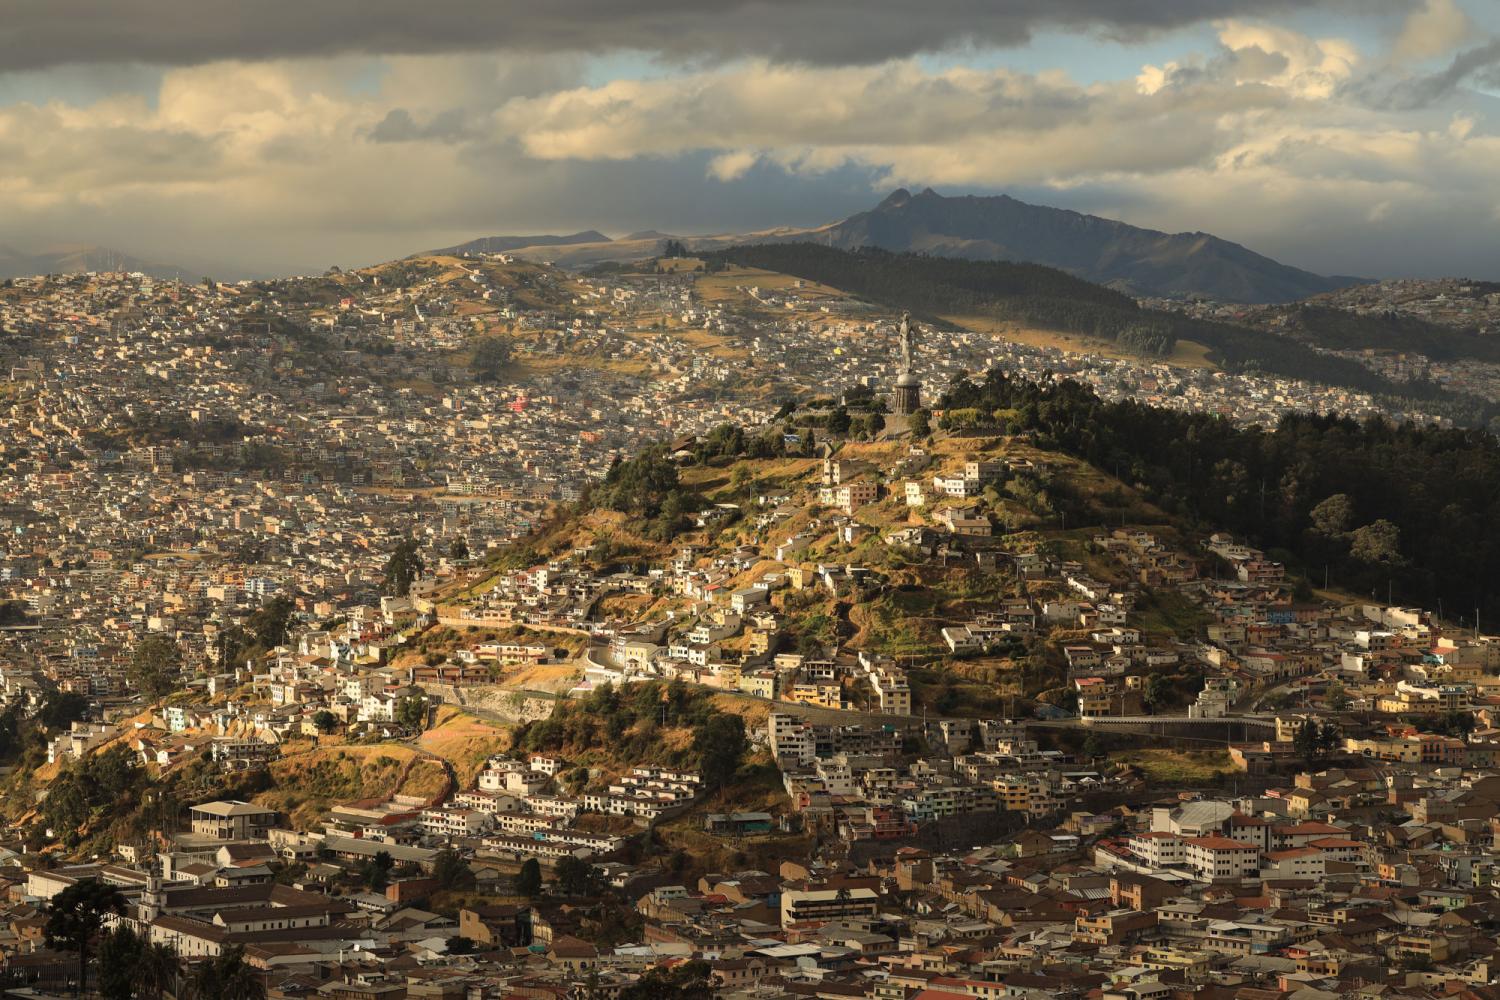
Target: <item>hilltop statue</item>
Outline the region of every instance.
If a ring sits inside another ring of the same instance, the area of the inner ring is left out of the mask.
[[[910,373],[912,369],[913,332],[910,321],[910,312],[904,312],[900,323],[899,332],[902,358],[901,369],[902,373]]]
[[[895,413],[899,415],[909,415],[919,408],[921,392],[920,382],[913,371],[913,349],[914,335],[909,313],[903,313],[899,328],[901,352],[901,361],[900,372],[896,381],[893,400]]]

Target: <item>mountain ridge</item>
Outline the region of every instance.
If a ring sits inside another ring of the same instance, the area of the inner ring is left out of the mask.
[[[0,245],[0,279],[28,277],[50,274],[69,274],[102,271],[140,272],[158,278],[169,278],[192,273],[170,264],[150,261],[106,247],[89,244],[64,244],[33,252],[20,251],[12,247]]]
[[[935,256],[1044,265],[1139,297],[1204,298],[1247,305],[1297,301],[1362,283],[1364,278],[1325,276],[1284,264],[1205,231],[1170,233],[1076,211],[1029,203],[1005,194],[944,196],[928,188],[915,195],[899,187],[870,209],[816,228],[778,227],[737,234],[676,235],[648,228],[614,240],[592,230],[566,237],[488,237],[435,252],[509,252],[575,269],[608,261],[635,261],[656,256],[664,239],[677,239],[691,252],[713,252],[733,245],[805,241],[851,251],[867,247]]]
[[[1143,295],[1173,298],[1198,296],[1227,301],[1254,303],[1293,301],[1356,284],[1362,279],[1324,276],[1284,264],[1206,232],[1167,233],[1071,210],[1031,204],[1006,195],[945,197],[928,188],[916,195],[900,187],[871,209],[815,231],[808,238],[843,250],[872,245],[886,250],[983,260],[1001,260],[1045,264],[1101,284]]]

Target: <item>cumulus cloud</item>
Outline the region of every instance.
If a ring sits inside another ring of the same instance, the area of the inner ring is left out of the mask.
[[[1392,57],[1399,61],[1418,61],[1447,54],[1475,36],[1476,28],[1466,12],[1453,0],[1427,0],[1422,6],[1409,14],[1392,50]]]
[[[963,185],[1066,184],[1109,174],[1152,174],[1213,163],[1276,112],[1291,121],[1321,113],[1329,93],[1353,71],[1359,57],[1347,43],[1231,23],[1222,28],[1224,51],[1211,60],[1145,68],[1136,79],[1083,86],[1062,75],[959,68],[933,72],[910,60],[865,67],[799,67],[750,62],[723,69],[651,80],[620,80],[509,102],[495,112],[495,124],[530,156],[542,160],[614,160],[677,156],[697,149],[715,152],[709,172],[720,180],[737,177],[761,160],[796,174],[817,174],[852,164],[878,170],[887,181]]]
[[[709,163],[709,174],[716,179],[722,181],[733,181],[742,177],[759,161],[759,154],[745,150],[737,150],[715,156]]]
[[[1414,270],[1500,274],[1490,235],[1500,196],[1500,142],[1482,112],[1402,111],[1369,98],[1370,86],[1386,84],[1394,56],[1249,16],[1217,19],[1210,51],[1184,52],[1116,79],[1082,82],[1057,69],[1039,72],[911,58],[787,61],[785,52],[755,52],[724,62],[653,68],[654,78],[611,79],[583,55],[529,52],[225,61],[167,69],[147,96],[0,105],[0,202],[8,242],[23,245],[85,239],[176,261],[201,252],[258,272],[282,272],[370,262],[481,235],[563,229],[727,231],[827,222],[869,206],[891,185],[936,185],[950,192],[999,191],[1164,229],[1208,230],[1319,271],[1381,274]],[[1452,93],[1500,59],[1481,43],[1424,76],[1414,63],[1397,82]],[[1140,28],[1169,4],[1099,1]],[[1226,1],[1193,8],[1232,16],[1254,5]],[[0,49],[14,41],[0,26]]]
[[[1409,7],[1409,0],[930,0],[918,5],[900,0],[619,0],[428,0],[417,5],[403,0],[137,0],[10,0],[0,32],[0,67],[17,70],[76,63],[123,62],[186,65],[227,59],[251,60],[356,54],[424,54],[486,51],[531,52],[594,52],[632,50],[688,59],[758,56],[776,60],[829,64],[879,61],[966,45],[1014,45],[1041,28],[1094,29],[1128,38],[1227,16],[1266,16],[1315,7],[1362,11]]]

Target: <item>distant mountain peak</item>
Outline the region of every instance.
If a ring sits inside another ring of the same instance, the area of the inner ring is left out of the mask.
[[[844,250],[872,246],[897,252],[912,251],[937,256],[1036,263],[1057,268],[1094,282],[1127,289],[1139,295],[1169,297],[1199,297],[1250,303],[1293,301],[1354,284],[1347,278],[1329,278],[1277,262],[1224,239],[1201,232],[1169,234],[1074,211],[1026,203],[1006,195],[945,197],[928,188],[915,197],[905,188],[897,189],[872,209],[816,231],[809,238]]]

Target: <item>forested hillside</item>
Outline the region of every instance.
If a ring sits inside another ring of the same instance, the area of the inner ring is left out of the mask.
[[[1288,415],[1274,430],[1243,429],[1219,418],[1126,402],[1104,403],[1087,387],[1068,380],[1045,386],[992,372],[981,381],[956,384],[939,403],[942,408],[972,408],[1035,435],[1039,444],[1073,454],[1145,488],[1155,502],[1199,529],[1221,528],[1246,536],[1320,582],[1326,569],[1332,581],[1357,592],[1443,609],[1451,617],[1496,622],[1500,604],[1500,441],[1487,431],[1441,429],[1308,415]]]
[[[1318,345],[1337,350],[1360,350],[1367,349],[1418,353],[1435,360],[1470,358],[1494,363],[1500,361],[1500,339],[1429,322],[1418,317],[1393,313],[1363,314],[1311,302],[1265,310],[1261,315],[1283,319],[1289,334]]]

